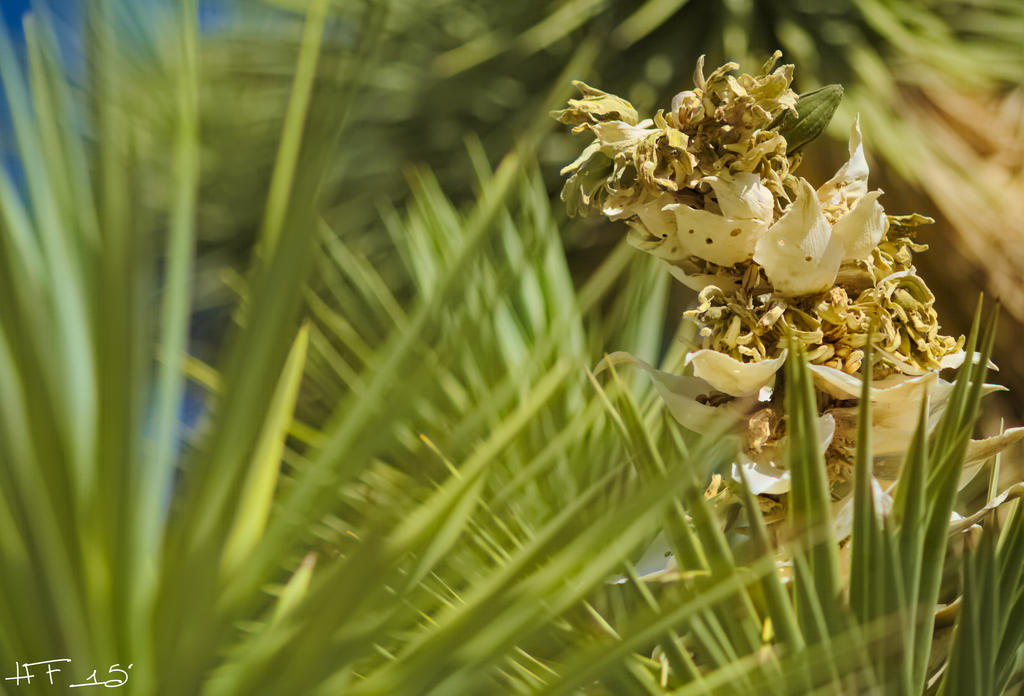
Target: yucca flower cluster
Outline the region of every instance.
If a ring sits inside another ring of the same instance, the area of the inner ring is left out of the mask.
[[[693,88],[676,94],[669,109],[642,121],[631,103],[577,81],[580,97],[552,116],[595,138],[562,173],[568,176],[561,195],[571,214],[595,212],[628,223],[630,244],[662,260],[675,278],[699,293],[697,303],[686,315],[698,323],[698,347],[686,357],[692,376],[661,372],[624,353],[613,353],[603,363],[635,363],[648,371],[676,419],[697,431],[727,411],[742,421],[745,443],[738,463],[766,512],[782,512],[790,478],[784,467],[785,425],[781,400],[773,397],[773,382],[793,340],[805,350],[819,394],[820,434],[834,500],[844,500],[851,492],[855,403],[860,394],[859,372],[868,340],[872,341],[874,429],[880,492],[896,479],[896,467],[885,468],[886,458],[899,459],[915,423],[921,399],[931,393],[931,409],[938,414],[950,389],[938,372],[964,362],[963,339],[941,334],[932,293],[913,265],[913,254],[927,247],[916,240],[919,227],[933,221],[921,215],[888,215],[881,204],[882,190],[868,190],[869,169],[858,121],[851,125],[848,162],[819,187],[797,174],[801,149],[825,129],[843,96],[836,84],[799,96],[791,88],[794,65],[777,65],[777,51],[756,75],[732,75],[739,66],[730,62],[703,76],[703,58],[697,63]],[[999,437],[971,445],[966,469],[972,473],[990,453],[1024,434],[1019,428]]]

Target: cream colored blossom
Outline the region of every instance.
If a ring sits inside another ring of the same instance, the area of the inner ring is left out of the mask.
[[[720,352],[709,350],[701,350],[686,354],[686,364],[693,366],[695,376],[705,381],[715,390],[734,396],[746,396],[757,393],[764,387],[772,382],[776,373],[783,365],[788,354],[785,350],[776,358],[753,363],[745,363]]]
[[[776,293],[786,297],[809,295],[826,291],[833,284],[844,255],[844,249],[840,240],[832,234],[832,228],[825,216],[817,196],[806,180],[801,178],[796,199],[777,222],[757,242],[753,259],[763,267]]]
[[[868,167],[864,155],[859,123],[855,120],[850,137],[850,158],[833,177],[815,192],[806,180],[801,177],[796,198],[780,219],[757,243],[754,260],[761,265],[778,294],[791,297],[809,295],[825,291],[834,285],[841,263],[867,258],[880,241],[888,226],[884,210],[878,202],[881,191],[867,192]]]
[[[851,124],[848,160],[820,187],[793,173],[800,161],[789,148],[800,149],[824,129],[842,94],[834,85],[799,97],[790,88],[793,66],[775,66],[777,53],[754,75],[732,75],[737,66],[730,62],[705,77],[699,60],[692,87],[675,94],[669,109],[644,120],[628,102],[578,82],[581,95],[555,117],[594,139],[563,173],[569,176],[561,193],[571,215],[595,211],[628,225],[628,243],[662,260],[674,278],[699,293],[694,307],[684,314],[698,324],[695,349],[687,355],[683,369],[693,374],[669,374],[623,352],[608,355],[597,367],[632,365],[648,373],[671,415],[683,426],[700,433],[732,431],[742,442],[732,472],[733,480],[745,479],[772,521],[780,519],[790,485],[784,410],[772,387],[792,341],[805,351],[818,397],[818,428],[841,538],[848,526],[843,510],[850,495],[862,363],[870,340],[873,353],[871,398],[876,507],[882,510],[924,403],[932,424],[940,418],[953,388],[939,372],[961,364],[963,339],[941,334],[932,293],[913,265],[913,254],[927,248],[917,241],[918,228],[932,220],[920,215],[887,215],[878,190],[869,190],[869,169],[859,119]],[[963,485],[984,460],[1024,436],[1024,427],[969,443]]]

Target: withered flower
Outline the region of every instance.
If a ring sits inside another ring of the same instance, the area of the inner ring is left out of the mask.
[[[835,85],[798,97],[791,89],[793,65],[776,66],[778,51],[756,75],[731,75],[738,66],[730,62],[705,77],[699,60],[692,89],[676,94],[670,107],[643,121],[627,101],[577,82],[582,95],[553,116],[595,139],[562,173],[569,175],[561,194],[571,214],[594,212],[629,223],[628,242],[662,260],[676,279],[699,292],[696,306],[685,314],[698,324],[698,347],[685,357],[691,376],[665,373],[622,352],[611,355],[599,364],[630,363],[647,370],[672,414],[686,427],[703,431],[720,414],[732,414],[745,441],[734,474],[741,468],[769,511],[790,488],[784,459],[785,419],[771,388],[792,339],[804,346],[819,395],[820,439],[836,503],[850,496],[855,411],[865,345],[872,340],[875,447],[881,464],[894,459],[909,440],[921,400],[927,397],[934,415],[942,411],[950,385],[939,377],[940,370],[957,366],[964,360],[963,339],[941,335],[932,293],[913,265],[913,254],[927,248],[915,239],[920,226],[932,221],[922,215],[887,215],[880,201],[882,190],[868,190],[869,169],[858,120],[850,127],[849,158],[829,180],[817,187],[796,174],[800,149],[825,128],[843,94]],[[1024,427],[971,445],[966,471],[1024,434]],[[880,487],[896,479],[895,469],[880,467]]]

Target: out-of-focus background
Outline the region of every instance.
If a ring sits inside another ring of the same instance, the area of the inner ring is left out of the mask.
[[[459,0],[429,0],[417,2],[337,2],[324,57],[344,68],[359,60],[355,99],[338,118],[348,120],[349,134],[325,195],[334,204],[328,218],[353,246],[379,260],[386,275],[391,245],[380,233],[381,209],[408,199],[410,174],[419,165],[434,170],[442,188],[457,200],[470,197],[476,179],[467,151],[478,144],[492,161],[516,146],[536,152],[551,195],[560,189],[559,170],[583,145],[546,116],[570,95],[569,80],[578,79],[629,98],[647,116],[691,84],[696,58],[704,53],[709,67],[732,59],[751,72],[777,47],[797,66],[795,87],[802,92],[833,81],[845,85],[847,95],[824,140],[811,149],[800,173],[814,180],[825,180],[845,158],[845,140],[853,117],[860,114],[872,170],[871,185],[886,190],[883,202],[890,213],[921,212],[937,220],[923,235],[931,250],[918,256],[919,266],[936,295],[945,332],[966,333],[979,291],[1002,302],[1003,318],[996,358],[1003,383],[1024,394],[1024,352],[1017,349],[1024,324],[1024,8],[1014,0],[845,0],[828,4],[795,0],[729,0],[724,2],[572,0],[562,2],[470,3]],[[194,349],[202,355],[215,351],[231,291],[224,277],[250,254],[270,176],[300,29],[297,0],[199,2],[203,37],[201,110],[204,163],[200,217],[199,303],[194,320]],[[594,267],[621,237],[624,226],[593,219],[560,221],[572,264],[582,270]],[[52,16],[68,72],[86,82],[80,4],[66,0],[35,2]],[[160,27],[151,20],[158,0],[121,4],[118,31],[139,36],[139,82],[148,80],[145,51],[160,50]],[[172,104],[154,99],[125,106],[152,123],[154,154]],[[29,0],[2,0],[3,18],[17,39]],[[1024,413],[1020,398],[993,399],[992,416],[1019,422]],[[674,323],[693,296],[676,285],[666,320]]]
[[[849,125],[859,113],[872,172],[888,212],[933,215],[920,272],[936,292],[946,333],[967,333],[979,291],[1004,303],[996,378],[1013,389],[986,400],[982,435],[1023,422],[1024,355],[1016,348],[1024,322],[1022,164],[1024,5],[1018,0],[809,0],[473,2],[451,0],[1,0],[0,82],[11,113],[0,116],[0,460],[0,551],[6,576],[0,595],[0,648],[12,661],[69,655],[94,667],[133,661],[132,693],[561,693],[592,682],[652,685],[668,664],[685,681],[700,675],[682,638],[670,629],[668,663],[631,654],[696,610],[712,618],[727,603],[751,615],[706,631],[714,644],[699,668],[745,683],[748,667],[796,694],[814,690],[779,676],[802,666],[802,654],[774,650],[749,595],[718,594],[689,605],[691,589],[742,581],[704,496],[735,459],[730,438],[681,432],[642,373],[586,380],[603,353],[623,350],[670,370],[681,362],[680,316],[694,298],[646,256],[623,244],[624,225],[564,216],[559,169],[586,145],[549,117],[573,95],[574,78],[625,96],[646,116],[691,85],[698,55],[711,67],[733,59],[752,72],[777,48],[796,65],[797,91],[841,82],[847,95],[827,134],[808,149],[800,174],[822,182],[845,160]],[[951,505],[966,515],[1018,474],[994,463],[953,500],[954,434],[966,436],[971,410],[963,399],[940,427],[941,477],[928,476],[930,532],[874,543],[875,551],[943,538]],[[678,496],[701,515],[684,547],[726,569],[722,584],[702,571],[654,589],[668,594],[664,614],[633,572],[631,559],[674,519]],[[830,680],[841,652],[860,670],[860,632],[839,640],[808,611],[808,669]],[[963,601],[963,616],[1015,616],[1019,591]],[[1001,639],[987,629],[976,642],[956,623],[958,660]],[[803,586],[800,608],[836,595],[837,577]],[[1020,568],[1020,548],[1001,544],[977,564]],[[998,660],[1013,672],[1020,639],[1009,632]],[[825,521],[830,502],[823,489],[803,506]],[[915,627],[907,645],[926,663],[930,644]],[[942,544],[918,555],[940,573]],[[817,444],[806,430],[800,460],[810,462]],[[626,566],[630,585],[607,583]]]

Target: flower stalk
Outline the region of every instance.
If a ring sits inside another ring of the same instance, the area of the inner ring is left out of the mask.
[[[898,463],[887,469],[884,462],[901,454],[912,434],[920,404],[927,397],[932,416],[941,414],[951,387],[938,373],[964,362],[963,338],[941,334],[932,291],[915,270],[913,255],[928,248],[917,239],[921,227],[933,221],[922,215],[890,215],[882,208],[882,190],[868,188],[869,169],[858,119],[851,124],[848,159],[830,179],[817,186],[798,174],[802,149],[826,128],[842,97],[842,88],[834,84],[799,96],[791,89],[794,65],[778,65],[778,51],[754,74],[733,75],[738,66],[729,62],[704,77],[702,57],[696,66],[693,88],[676,94],[669,107],[644,120],[628,101],[577,81],[580,96],[552,116],[593,138],[578,158],[561,171],[567,177],[561,194],[571,216],[595,212],[628,225],[628,243],[660,259],[675,278],[698,293],[696,305],[684,314],[698,324],[697,347],[685,357],[692,375],[670,375],[644,364],[674,416],[686,427],[700,430],[711,409],[739,416],[744,444],[733,477],[738,482],[740,467],[765,511],[783,513],[790,484],[784,453],[787,427],[782,400],[772,395],[774,380],[792,345],[798,347],[810,364],[818,405],[818,429],[833,501],[844,501],[851,493],[861,367],[869,341],[872,349],[873,434],[882,487],[897,480]],[[1024,436],[1024,429],[1015,429],[1000,437],[974,444],[978,457]],[[602,362],[640,362],[619,352]]]

